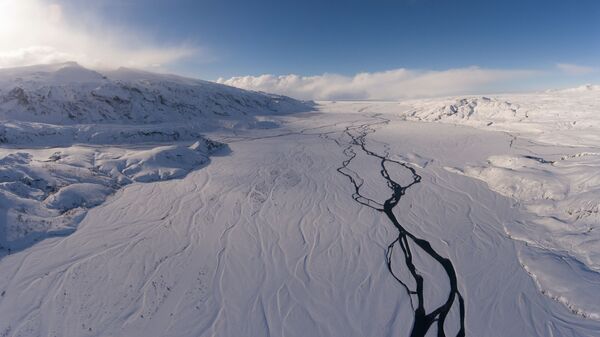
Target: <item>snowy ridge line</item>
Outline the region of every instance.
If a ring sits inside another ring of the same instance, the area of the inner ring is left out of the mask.
[[[168,75],[160,75],[127,69],[105,72],[105,75],[84,68],[74,63],[18,68],[0,70],[0,120],[44,123],[61,125],[93,123],[144,124],[172,122],[195,123],[217,119],[252,119],[252,115],[296,112],[310,110],[311,102],[301,102],[287,97],[247,91],[211,82],[189,79]]]
[[[0,146],[14,148],[42,148],[50,146],[95,145],[121,145],[144,144],[186,141],[191,141],[203,138],[203,132],[207,125],[179,124],[167,123],[144,125],[103,125],[99,124],[79,125],[57,125],[37,123],[19,122],[12,121],[10,122],[0,123]]]
[[[597,305],[600,298],[596,284],[584,282],[577,282],[577,287],[573,288],[571,285],[574,279],[593,279],[597,278],[597,273],[590,269],[567,252],[561,252],[532,245],[526,250],[519,251],[519,260],[523,268],[531,276],[540,292],[565,306],[574,314],[592,320],[600,321],[600,311]],[[560,263],[556,262],[558,259]]]
[[[538,145],[535,153],[517,139],[515,146],[525,153],[532,153],[536,155],[524,154],[520,156],[508,155],[491,156],[485,165],[477,165],[471,164],[458,171],[467,176],[484,181],[491,190],[515,200],[518,206],[530,214],[527,218],[517,222],[505,224],[505,231],[510,238],[526,243],[526,246],[519,249],[519,258],[523,267],[532,277],[542,293],[566,306],[572,312],[588,319],[600,320],[600,311],[598,307],[600,290],[600,237],[598,229],[600,225],[600,180],[597,174],[600,164],[597,147],[591,147],[589,152],[582,148],[564,148]]]

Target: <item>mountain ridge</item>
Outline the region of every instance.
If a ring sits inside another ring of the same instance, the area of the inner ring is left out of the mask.
[[[310,110],[310,102],[303,102],[288,97],[249,91],[207,81],[193,79],[172,75],[158,74],[126,68],[103,72],[87,69],[73,62],[54,64],[0,69],[0,120],[4,120],[58,124],[109,123],[144,124],[164,122],[183,122],[209,120],[213,118],[242,118],[248,115],[286,113]]]

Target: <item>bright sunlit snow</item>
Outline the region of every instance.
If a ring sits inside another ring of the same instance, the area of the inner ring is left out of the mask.
[[[600,212],[600,116],[600,90],[595,86],[525,94],[451,97],[404,101],[332,101],[308,102],[196,80],[127,69],[99,72],[70,63],[0,70],[0,336],[406,336],[410,335],[483,336],[599,336],[600,327]]]

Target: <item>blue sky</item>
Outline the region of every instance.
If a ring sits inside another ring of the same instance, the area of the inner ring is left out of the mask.
[[[479,67],[485,69],[539,71],[538,76],[529,76],[519,82],[522,87],[549,86],[565,86],[588,82],[597,82],[600,56],[600,1],[594,0],[506,0],[502,1],[480,0],[348,0],[342,1],[228,0],[58,0],[0,0],[13,5],[32,2],[36,7],[60,6],[60,24],[71,34],[78,30],[87,33],[87,40],[98,40],[100,45],[110,42],[111,46],[92,54],[99,55],[93,61],[112,65],[116,59],[144,68],[151,60],[163,70],[213,80],[221,77],[296,74],[300,76],[335,74],[351,77],[362,72],[374,73],[403,68],[423,72]],[[63,42],[60,47],[48,46],[62,55],[80,55],[78,46],[65,46]],[[19,50],[32,47],[32,43],[19,45]]]
[[[496,1],[484,0],[392,0],[296,1],[274,0],[237,1],[231,0],[128,0],[122,1],[99,1],[98,9],[105,20],[120,26],[132,27],[136,30],[146,30],[158,41],[166,44],[193,43],[206,50],[206,60],[181,62],[180,69],[210,78],[249,74],[276,73],[320,74],[326,72],[349,74],[364,71],[378,71],[397,68],[443,69],[475,65],[494,68],[545,68],[560,62],[596,66],[600,57],[600,0],[559,0],[511,0]],[[64,1],[74,7],[88,6],[89,1]]]

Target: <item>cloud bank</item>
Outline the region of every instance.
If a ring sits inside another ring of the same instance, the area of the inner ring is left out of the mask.
[[[123,66],[147,69],[161,69],[163,66],[183,58],[198,54],[198,48],[184,45],[170,46],[159,46],[147,37],[123,28],[106,28],[111,25],[103,24],[101,19],[94,17],[92,13],[78,13],[77,17],[68,15],[61,4],[40,0],[0,0],[0,68],[70,61],[76,61],[85,66],[95,68],[111,68]]]
[[[317,76],[301,76],[292,74],[281,76],[268,75],[235,77],[227,79],[219,78],[217,82],[245,89],[276,93],[302,99],[325,100],[359,99],[378,100],[393,100],[410,98],[442,96],[493,91],[516,80],[532,77],[538,73],[534,71],[524,70],[505,70],[485,69],[477,67],[469,67],[442,71],[425,71],[401,69],[370,73],[360,73],[353,76],[345,76],[333,74],[325,74]]]
[[[568,75],[572,75],[573,76],[590,74],[596,72],[598,69],[592,67],[577,65],[578,64],[563,63],[559,63],[557,64],[556,65],[557,69]]]

